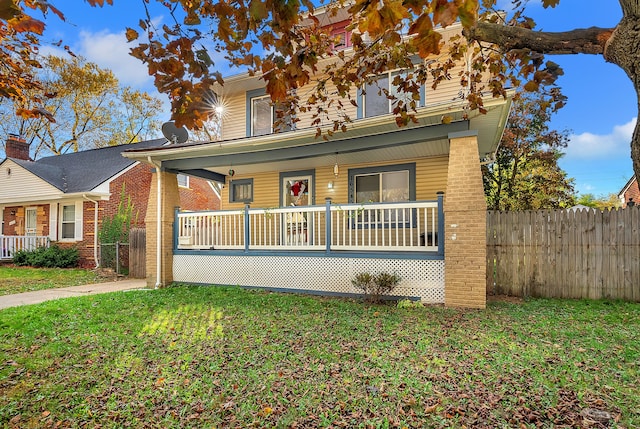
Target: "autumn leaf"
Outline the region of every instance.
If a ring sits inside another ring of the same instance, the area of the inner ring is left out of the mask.
[[[128,43],[139,38],[139,33],[135,30],[127,27],[125,35]]]
[[[14,18],[22,13],[19,7],[11,0],[2,0],[0,3],[0,18],[7,21]]]
[[[266,3],[261,0],[251,0],[249,7],[249,11],[251,18],[257,21],[262,21],[268,17],[268,11],[266,5]]]
[[[30,32],[35,33],[40,35],[44,32],[45,25],[43,22],[33,18],[27,15],[23,15],[19,19],[13,18],[15,19],[10,20],[10,24],[13,29],[18,32]]]

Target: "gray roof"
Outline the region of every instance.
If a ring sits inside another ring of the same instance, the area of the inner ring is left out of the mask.
[[[28,161],[12,158],[10,159],[27,170],[65,193],[73,193],[90,191],[135,163],[137,161],[122,157],[121,153],[126,150],[133,149],[144,149],[162,146],[167,143],[167,139],[150,140],[132,144],[113,146],[42,158],[35,161]]]

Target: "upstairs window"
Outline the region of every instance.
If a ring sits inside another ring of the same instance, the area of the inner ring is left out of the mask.
[[[258,136],[270,134],[274,132],[283,132],[293,130],[292,119],[286,116],[281,119],[278,116],[277,110],[271,101],[270,96],[266,95],[264,90],[247,91],[247,106],[248,112],[247,123],[247,136]],[[278,110],[284,111],[284,108]]]
[[[251,136],[256,136],[270,134],[271,135],[274,121],[273,112],[269,96],[263,96],[259,97],[255,97],[251,99]]]
[[[332,26],[330,34],[331,37],[334,41],[333,49],[337,51],[342,50],[348,48],[352,46],[351,35],[351,31],[348,31],[346,28],[349,23],[347,20],[343,22],[339,23]]]
[[[363,107],[358,116],[366,118],[392,113],[395,105],[401,100],[407,106],[412,100],[412,93],[400,91],[399,87],[393,83],[398,79],[405,82],[408,78],[408,72],[404,71],[396,71],[382,74],[378,76],[376,80],[365,85],[360,95],[359,105]],[[417,106],[424,106],[424,91],[421,89],[420,99],[417,103]],[[395,98],[389,99],[388,95]]]

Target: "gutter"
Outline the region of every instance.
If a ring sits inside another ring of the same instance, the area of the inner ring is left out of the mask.
[[[86,200],[94,203],[94,260],[96,269],[100,267],[98,256],[98,210],[99,202],[90,198],[83,194],[82,197]]]
[[[162,286],[161,277],[161,267],[162,259],[161,255],[162,247],[162,223],[161,225],[162,217],[162,196],[161,192],[162,188],[161,163],[157,163],[152,160],[151,156],[147,156],[148,163],[155,167],[157,175],[157,203],[156,232],[157,236],[156,257],[156,281],[154,289],[158,289]]]

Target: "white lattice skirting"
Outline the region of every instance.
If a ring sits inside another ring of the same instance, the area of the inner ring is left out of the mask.
[[[376,273],[384,271],[397,274],[403,279],[394,292],[394,296],[419,297],[424,303],[444,303],[444,260],[377,259],[324,257],[283,256],[207,255],[174,255],[173,262],[174,281],[179,282],[218,285],[232,285],[335,294],[359,294],[358,290],[352,286],[351,281],[357,273],[366,272]]]

